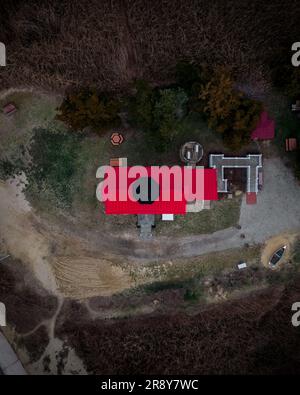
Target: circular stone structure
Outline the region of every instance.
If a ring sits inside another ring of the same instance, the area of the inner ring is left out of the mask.
[[[201,144],[197,142],[187,142],[181,146],[180,153],[180,157],[183,162],[190,165],[195,165],[202,159],[203,155],[203,148]]]

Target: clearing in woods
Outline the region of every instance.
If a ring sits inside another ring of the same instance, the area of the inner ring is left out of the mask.
[[[137,285],[137,280],[134,275],[138,264],[139,270],[147,272],[147,265],[155,262],[159,263],[174,259],[202,256],[232,249],[243,251],[244,244],[259,245],[278,233],[296,233],[299,229],[299,207],[293,203],[291,208],[282,213],[282,208],[286,206],[287,196],[295,202],[300,200],[300,188],[278,158],[266,159],[265,168],[265,186],[258,199],[257,207],[247,207],[243,197],[239,216],[239,204],[232,203],[234,224],[228,220],[229,211],[220,223],[218,213],[223,217],[225,201],[217,205],[219,209],[213,208],[206,212],[199,213],[199,221],[193,221],[190,226],[180,219],[170,225],[170,234],[167,233],[166,224],[158,224],[157,235],[149,243],[139,240],[134,218],[130,220],[117,217],[104,218],[94,198],[84,207],[93,207],[89,212],[98,214],[93,223],[87,223],[87,216],[83,215],[77,198],[75,214],[71,215],[60,212],[56,218],[37,211],[28,203],[22,190],[25,182],[24,175],[0,183],[0,206],[1,212],[0,227],[3,249],[7,249],[12,255],[28,264],[45,287],[56,293],[79,298],[96,295],[107,296]],[[34,126],[48,125],[57,122],[53,119],[56,106],[60,99],[38,93],[9,91],[1,96],[1,105],[7,100],[14,100],[19,108],[15,118],[9,118],[9,136],[5,133],[5,129],[1,128],[3,135],[1,156],[6,153],[13,158],[24,144],[28,142]],[[88,163],[88,177],[95,177],[93,166],[98,166],[95,158]],[[93,191],[96,179],[83,184]],[[155,276],[144,279],[141,275],[140,283],[155,281]],[[270,205],[278,215],[270,216],[267,209]],[[106,150],[109,145],[103,143],[100,137],[102,150]],[[228,266],[233,268],[236,263],[229,260]],[[1,126],[5,121],[4,116],[0,114]],[[184,228],[183,234],[178,234],[178,228]],[[238,221],[241,225],[241,229],[234,226]],[[18,136],[18,141],[13,140],[14,135]],[[269,175],[275,171],[276,178]]]

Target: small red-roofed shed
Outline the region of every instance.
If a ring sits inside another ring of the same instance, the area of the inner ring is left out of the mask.
[[[3,113],[6,115],[10,115],[17,111],[17,109],[14,103],[10,103],[6,104],[3,108]]]

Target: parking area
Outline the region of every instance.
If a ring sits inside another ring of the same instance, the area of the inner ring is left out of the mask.
[[[244,198],[241,206],[240,223],[243,232],[249,242],[260,243],[265,241],[274,235],[277,235],[284,232],[292,232],[300,229],[300,185],[294,177],[292,173],[283,163],[279,158],[265,159],[263,168],[264,174],[264,185],[262,191],[258,193],[257,200],[257,204],[252,206],[246,204],[246,199]]]

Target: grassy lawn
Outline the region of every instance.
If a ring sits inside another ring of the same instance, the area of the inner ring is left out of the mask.
[[[0,105],[1,109],[6,103],[14,102],[18,111],[10,116],[5,116],[1,111],[0,116],[0,157],[13,161],[19,157],[22,151],[23,147],[27,145],[32,135],[32,131],[34,127],[47,127],[56,122],[56,127],[64,128],[61,123],[54,121],[56,107],[60,104],[60,100],[58,97],[35,93],[26,92],[26,93],[19,92],[10,94],[4,99],[0,100]]]
[[[125,133],[125,142],[120,146],[111,148],[110,153],[116,157],[128,157],[128,165],[150,165],[167,165],[182,164],[180,160],[179,153],[181,145],[188,141],[197,141],[203,145],[205,153],[204,160],[210,151],[229,152],[223,145],[221,136],[220,136],[209,129],[199,114],[194,113],[187,116],[186,118],[182,120],[179,134],[170,142],[166,151],[161,153],[156,151],[146,132],[136,131],[131,130]],[[203,161],[198,164],[203,166]]]
[[[70,181],[74,192],[70,212],[89,227],[101,225],[105,228],[111,230],[129,227],[134,230],[136,220],[135,216],[104,216],[103,207],[96,199],[95,192],[98,181],[95,176],[97,168],[101,165],[108,164],[111,157],[127,157],[129,165],[143,164],[148,165],[152,164],[179,163],[179,150],[181,143],[189,139],[195,139],[202,142],[207,141],[212,145],[214,140],[217,147],[222,141],[208,129],[199,118],[193,116],[187,118],[185,127],[182,135],[170,145],[168,152],[159,154],[145,143],[146,135],[139,131],[130,131],[126,134],[124,143],[120,146],[112,146],[110,142],[111,131],[101,137],[95,136],[84,136],[78,143],[77,154],[73,162],[74,172]],[[240,199],[235,199],[231,201],[215,202],[213,208],[196,214],[189,214],[185,216],[177,216],[174,223],[168,223],[158,222],[156,233],[160,235],[174,235],[179,234],[184,235],[208,233],[235,225],[239,221]],[[35,204],[43,205],[46,210],[55,212],[57,206],[39,197]],[[57,167],[64,165],[58,163]]]
[[[212,202],[210,210],[204,210],[197,213],[188,213],[185,215],[177,215],[173,222],[158,220],[156,227],[156,232],[158,235],[181,236],[213,233],[213,232],[233,226],[237,225],[239,220],[241,200],[240,198],[233,198],[235,199]]]

